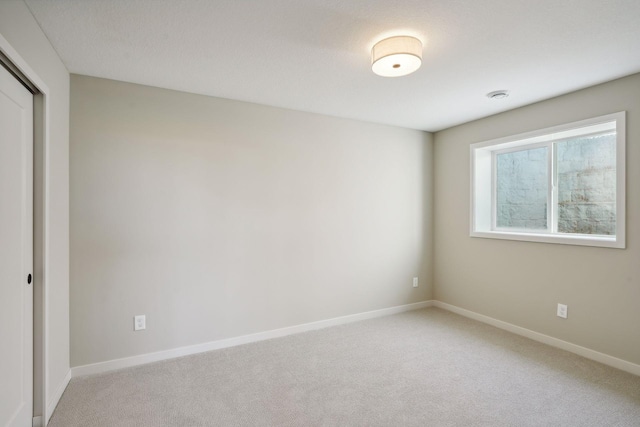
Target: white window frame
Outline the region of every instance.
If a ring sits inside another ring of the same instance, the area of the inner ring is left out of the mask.
[[[607,115],[515,135],[472,144],[470,148],[471,193],[470,214],[470,236],[474,237],[574,245],[619,248],[626,248],[625,229],[626,133],[626,111]],[[616,134],[616,235],[598,235],[557,233],[557,216],[556,165],[556,143],[577,136],[614,129]],[[549,160],[548,166],[549,176],[547,214],[547,230],[500,228],[496,227],[496,154],[549,146],[548,152]],[[586,133],[584,128],[591,128]]]

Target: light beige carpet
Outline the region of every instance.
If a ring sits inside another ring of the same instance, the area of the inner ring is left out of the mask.
[[[184,427],[209,426],[640,426],[640,378],[586,359],[435,308],[421,310],[295,335],[72,380],[51,419],[50,427],[130,426],[145,427],[177,426]]]

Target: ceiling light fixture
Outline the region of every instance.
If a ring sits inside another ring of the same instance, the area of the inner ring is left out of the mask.
[[[375,74],[386,77],[395,77],[407,75],[413,73],[421,66],[422,58],[422,42],[415,37],[407,36],[395,36],[380,41],[373,46],[372,51],[372,70]]]
[[[499,91],[494,91],[487,94],[486,95],[488,98],[493,99],[503,99],[509,96],[509,91],[507,90],[497,90]]]

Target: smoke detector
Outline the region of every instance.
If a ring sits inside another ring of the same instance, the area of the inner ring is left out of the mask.
[[[496,90],[498,91],[494,91],[487,94],[486,95],[489,99],[493,99],[497,100],[498,99],[503,99],[509,96],[509,91],[507,90]]]

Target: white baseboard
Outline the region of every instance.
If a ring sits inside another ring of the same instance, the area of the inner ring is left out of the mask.
[[[46,421],[43,427],[47,425],[53,413],[69,383],[72,377],[72,370],[70,369],[67,373],[64,378],[47,404],[46,413]],[[40,422],[42,423],[42,419]]]
[[[278,329],[194,345],[118,359],[86,365],[71,368],[71,377],[107,372],[118,369],[140,365],[224,348],[285,336],[368,319],[385,316],[432,306],[434,302],[430,300],[421,302],[392,307],[329,319]]]
[[[493,326],[531,339],[551,346],[559,348],[584,357],[618,369],[640,376],[640,365],[584,347],[524,328],[502,321],[468,310],[439,301],[434,300],[432,304],[434,306]]]
[[[252,334],[156,352],[75,367],[71,369],[50,402],[47,409],[47,422],[71,378],[79,376],[106,372],[118,369],[140,365],[208,351],[261,341],[358,321],[434,306],[493,326],[584,357],[627,372],[640,376],[640,365],[556,338],[521,327],[440,301],[431,300],[360,313]]]
[[[41,416],[37,416],[32,418],[32,427],[43,427],[42,421],[42,417]]]

